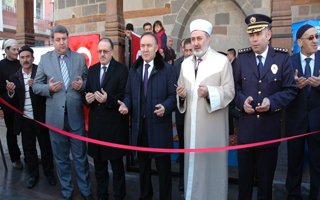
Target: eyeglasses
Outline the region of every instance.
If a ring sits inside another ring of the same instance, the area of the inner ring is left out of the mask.
[[[305,38],[300,38],[303,39],[307,39],[311,41],[315,39],[314,38],[318,39],[319,35],[318,37],[318,34],[314,34],[316,35],[310,35],[309,37]]]
[[[108,51],[109,50],[98,50],[98,52],[99,54],[104,53],[102,54],[107,54],[111,52],[112,52],[112,50]]]

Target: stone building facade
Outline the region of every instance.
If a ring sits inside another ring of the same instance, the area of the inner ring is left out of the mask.
[[[123,0],[123,14],[125,23],[132,23],[135,28],[135,32],[142,33],[142,27],[143,23],[148,22],[152,23],[156,20],[162,20],[167,34],[174,38],[174,46],[178,52],[178,47],[181,39],[189,36],[189,25],[192,20],[198,18],[203,18],[209,20],[214,26],[214,36],[211,42],[211,46],[220,51],[224,51],[232,47],[236,49],[247,47],[249,45],[245,31],[246,26],[244,20],[247,15],[254,13],[262,13],[273,17],[273,37],[272,42],[273,46],[285,47],[290,49],[292,44],[291,23],[301,21],[308,19],[320,19],[320,4],[319,0],[133,0]],[[105,28],[105,18],[108,9],[105,2],[109,0],[56,0],[55,5],[55,20],[57,24],[65,24],[73,35],[96,33],[103,35],[108,35]]]

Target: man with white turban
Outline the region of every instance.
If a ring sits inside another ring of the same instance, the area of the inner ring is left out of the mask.
[[[228,105],[232,100],[234,96],[234,84],[231,65],[227,57],[210,48],[210,42],[212,30],[212,26],[209,21],[198,19],[191,22],[190,28],[193,52],[193,56],[188,57],[182,64],[176,92],[177,92],[178,108],[181,113],[186,113],[185,118],[185,148],[190,148],[194,149],[224,146],[228,146]],[[203,153],[191,153],[185,154],[185,200],[215,200],[226,200],[228,192],[228,169],[227,165],[228,159],[228,152],[224,151],[223,152]]]

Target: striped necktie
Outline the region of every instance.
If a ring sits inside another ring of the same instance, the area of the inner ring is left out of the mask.
[[[64,83],[66,90],[69,84],[69,76],[67,66],[65,61],[64,58],[65,55],[60,55],[60,63],[61,71],[63,79],[63,80]]]
[[[104,65],[102,67],[103,70],[100,82],[100,85],[101,87],[105,78],[106,72],[107,67]]]

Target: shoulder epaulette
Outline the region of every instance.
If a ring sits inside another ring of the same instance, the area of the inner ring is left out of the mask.
[[[278,52],[288,53],[288,49],[285,48],[273,47],[274,50]]]
[[[238,51],[239,54],[248,52],[252,51],[252,48],[250,47],[246,48],[240,49]]]

